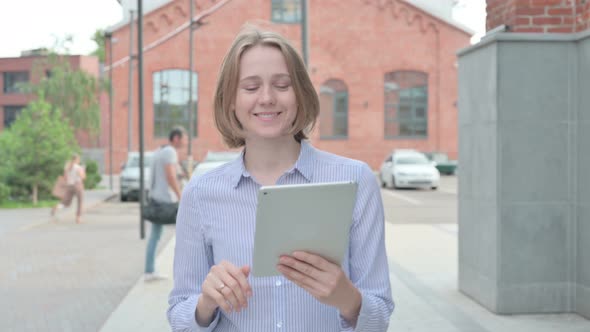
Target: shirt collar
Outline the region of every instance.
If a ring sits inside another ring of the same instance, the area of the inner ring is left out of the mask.
[[[314,147],[306,140],[301,140],[301,147],[299,156],[293,167],[286,173],[290,173],[296,170],[308,181],[311,182],[313,175],[313,166],[314,156],[316,152]],[[232,163],[232,185],[234,189],[237,188],[242,178],[247,178],[251,177],[250,173],[245,169],[244,158],[245,149],[242,149],[240,156]]]

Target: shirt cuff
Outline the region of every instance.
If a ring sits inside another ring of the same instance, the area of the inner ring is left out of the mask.
[[[190,320],[191,322],[190,331],[205,332],[212,332],[217,325],[220,318],[220,312],[218,308],[214,314],[214,318],[208,326],[204,327],[199,325],[196,320],[196,309],[194,309],[192,313],[192,317]],[[199,295],[190,298],[189,302],[192,308],[196,308],[199,299],[201,295]]]
[[[365,325],[367,325],[367,319],[369,319],[371,315],[371,306],[370,299],[361,291],[361,306],[357,320],[356,327],[352,326],[339,312],[340,326],[341,332],[364,331],[371,331],[366,329]]]

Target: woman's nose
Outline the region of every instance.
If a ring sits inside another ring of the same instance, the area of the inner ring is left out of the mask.
[[[270,87],[265,87],[262,89],[259,101],[261,105],[274,105],[275,103],[275,99],[276,97],[272,87],[268,86]]]

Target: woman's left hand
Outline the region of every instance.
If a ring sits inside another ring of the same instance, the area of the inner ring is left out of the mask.
[[[305,252],[294,252],[292,256],[281,256],[277,268],[285,277],[307,291],[319,301],[327,305],[333,306],[339,309],[342,316],[350,322],[355,322],[360,310],[362,298],[360,292],[348,278],[339,266],[317,255]]]

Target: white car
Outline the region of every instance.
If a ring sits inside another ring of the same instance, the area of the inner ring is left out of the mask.
[[[227,163],[234,160],[240,156],[240,152],[208,152],[206,156],[203,161],[198,164],[193,171],[191,178],[194,178],[203,175],[209,171]]]
[[[120,201],[126,201],[132,198],[139,199],[140,180],[139,152],[129,152],[127,162],[122,167],[122,171],[120,175]],[[146,194],[149,189],[150,179],[150,172],[153,153],[151,152],[144,152],[144,187]]]
[[[382,186],[390,188],[430,188],[434,190],[438,188],[440,180],[440,174],[433,163],[422,153],[415,150],[395,150],[383,163],[380,170],[379,177]]]

